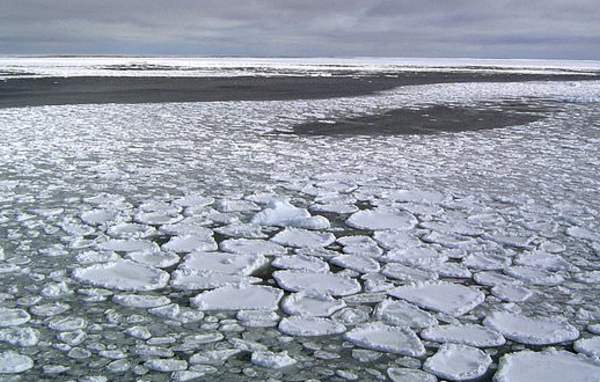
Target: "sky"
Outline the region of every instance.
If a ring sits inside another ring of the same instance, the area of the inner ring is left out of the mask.
[[[595,0],[268,0],[0,0],[0,55],[106,54],[137,55],[324,57],[383,56],[392,57],[546,58],[567,59],[600,59],[600,3]]]

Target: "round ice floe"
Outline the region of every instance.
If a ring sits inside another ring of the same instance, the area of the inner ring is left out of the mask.
[[[159,231],[162,233],[169,235],[183,236],[188,235],[192,235],[199,238],[204,238],[207,242],[212,238],[213,234],[211,229],[204,227],[204,225],[211,224],[212,221],[199,217],[190,217],[173,224],[168,224],[160,226]]]
[[[315,317],[295,316],[293,317],[285,318],[280,321],[278,327],[281,332],[288,335],[297,336],[321,336],[339,334],[346,331],[346,327],[340,323],[327,318]]]
[[[382,261],[388,262],[401,263],[410,266],[426,266],[430,264],[438,264],[447,261],[448,257],[432,249],[423,247],[415,247],[413,248],[391,250],[382,257]]]
[[[425,372],[418,369],[398,368],[393,367],[387,369],[387,374],[392,382],[437,382],[438,380],[435,376]]]
[[[292,292],[307,291],[313,291],[320,294],[329,294],[335,296],[344,296],[360,292],[361,286],[356,280],[348,278],[331,273],[322,273],[291,271],[277,271],[273,273],[273,277],[280,287]]]
[[[33,360],[29,357],[18,353],[13,351],[5,351],[0,353],[0,374],[14,374],[21,373],[28,370],[32,368],[34,364]]]
[[[162,245],[162,249],[166,251],[172,251],[178,253],[188,253],[196,251],[212,251],[217,249],[217,245],[213,238],[200,235],[189,234],[187,235],[173,237],[166,243]]]
[[[521,280],[528,284],[546,286],[553,286],[558,285],[564,282],[564,278],[559,274],[546,271],[542,269],[534,268],[526,266],[513,266],[505,269],[504,272],[511,276]]]
[[[522,286],[518,285],[505,284],[501,284],[496,286],[491,289],[492,294],[496,297],[504,301],[511,302],[522,302],[526,300],[532,296],[533,292],[526,288]]]
[[[237,287],[231,286],[227,286],[199,294],[190,300],[192,305],[201,310],[277,310],[279,301],[283,296],[283,291],[278,289],[266,286],[260,286],[246,285]]]
[[[389,250],[398,248],[399,249],[405,249],[409,248],[416,247],[423,244],[418,237],[414,235],[407,231],[399,230],[388,230],[386,231],[375,231],[373,235],[374,240],[378,243],[384,248]]]
[[[500,333],[483,326],[475,324],[465,324],[463,325],[447,325],[428,328],[422,331],[420,335],[424,339],[436,342],[445,343],[451,343],[467,345],[478,347],[493,347],[505,345],[506,340]]]
[[[345,334],[345,339],[357,346],[378,351],[394,353],[414,357],[419,357],[425,354],[425,348],[417,336],[411,329],[399,327],[388,326],[381,323],[369,323],[357,327],[353,329]]]
[[[600,283],[600,271],[589,271],[585,272],[581,272],[577,273],[572,277],[576,280],[583,283],[589,284],[593,284]]]
[[[509,285],[519,285],[523,284],[521,280],[519,280],[507,275],[493,271],[476,272],[473,277],[476,282],[480,285],[488,286]]]
[[[127,291],[145,291],[163,288],[167,283],[169,279],[169,273],[128,260],[93,265],[85,268],[78,268],[73,271],[73,277],[79,281],[99,287]]]
[[[259,278],[246,276],[242,274],[231,274],[209,271],[196,271],[185,268],[180,268],[173,272],[171,276],[171,286],[174,288],[184,290],[195,290],[212,289],[227,286],[237,286],[247,284],[256,284],[263,280]]]
[[[338,203],[317,203],[310,206],[310,210],[314,212],[319,212],[341,214],[350,214],[355,212],[359,210],[359,208],[352,204]]]
[[[573,341],[579,337],[579,331],[574,327],[565,321],[555,318],[537,318],[529,317],[514,313],[504,312],[495,312],[484,319],[484,325],[493,329],[501,333],[507,338],[520,343],[535,345],[545,345]]]
[[[210,205],[214,202],[214,198],[210,197],[205,197],[201,195],[197,194],[190,194],[183,197],[174,200],[172,204],[183,207],[202,207]]]
[[[591,357],[600,358],[600,335],[595,337],[587,338],[577,340],[574,344],[574,349],[578,352],[586,355]]]
[[[229,239],[221,242],[220,246],[221,250],[228,252],[246,255],[263,255],[267,256],[282,255],[287,252],[285,248],[275,243],[258,239]]]
[[[552,382],[595,382],[599,380],[600,372],[600,364],[599,364],[584,356],[578,355],[565,351],[559,351],[551,349],[541,352],[534,352],[528,350],[505,355],[500,362],[499,368],[494,377],[494,382],[531,382],[535,381]]]
[[[343,300],[338,300],[328,295],[318,294],[314,293],[298,292],[290,295],[283,300],[282,308],[285,313],[289,315],[318,316],[329,316],[338,310],[344,308],[346,305]]]
[[[244,212],[259,211],[260,207],[253,202],[249,200],[225,199],[221,199],[214,205],[218,210],[225,213],[238,212]]]
[[[158,268],[167,268],[172,266],[176,264],[180,261],[180,257],[174,253],[164,252],[135,252],[127,255],[127,258],[139,263]]]
[[[290,255],[288,256],[281,256],[274,259],[271,264],[275,268],[291,270],[303,271],[312,272],[328,272],[330,268],[329,267],[328,263],[322,260],[317,257],[298,255]]]
[[[251,223],[266,226],[272,226],[291,227],[313,229],[327,229],[330,225],[328,220],[321,216],[317,216],[313,217],[306,209],[296,207],[285,201],[271,201],[267,208],[257,214],[252,218]]]
[[[423,308],[433,310],[453,316],[459,316],[468,312],[473,309],[484,301],[485,295],[480,291],[471,287],[445,282],[428,282],[426,283],[416,283],[412,285],[401,286],[388,292],[388,294],[394,297],[406,300]]]
[[[432,271],[436,272],[440,277],[447,278],[458,278],[469,279],[472,277],[472,273],[463,265],[458,263],[448,262],[438,263],[423,265],[419,267]]]
[[[569,227],[567,230],[567,234],[570,236],[575,238],[588,240],[593,241],[600,242],[600,234],[593,232],[587,228],[574,226],[575,227]]]
[[[28,327],[11,327],[9,328],[0,329],[0,342],[4,342],[14,346],[25,347],[34,346],[38,344],[39,340],[39,331]]]
[[[261,239],[269,237],[264,233],[263,233],[261,225],[253,224],[234,223],[226,226],[215,228],[215,231],[220,234],[225,236],[237,238],[257,239]]]
[[[159,250],[159,248],[157,244],[151,241],[143,240],[135,240],[131,239],[127,240],[120,240],[114,239],[98,244],[98,248],[102,250],[108,251],[127,252],[155,252]]]
[[[491,356],[476,348],[470,346],[451,344],[446,344],[441,346],[437,353],[425,361],[423,368],[439,377],[453,381],[461,381],[475,379],[485,374],[492,362]]]
[[[268,260],[263,255],[239,255],[226,253],[210,252],[195,252],[185,256],[183,263],[180,265],[179,269],[187,269],[199,272],[212,272],[230,274],[249,275],[268,264]]]
[[[171,300],[165,296],[142,295],[136,294],[119,294],[113,296],[112,300],[113,302],[127,307],[140,308],[153,308],[170,304]]]
[[[0,327],[4,327],[15,326],[20,325],[29,321],[31,317],[25,310],[21,309],[14,309],[10,308],[0,307]]]
[[[382,268],[381,273],[386,276],[393,279],[404,281],[423,281],[436,280],[440,277],[436,272],[423,270],[408,266],[397,263],[388,263]]]
[[[338,266],[342,268],[349,269],[361,273],[365,273],[378,272],[380,268],[380,264],[372,258],[366,256],[356,255],[341,255],[334,258],[330,260],[331,263]]]
[[[153,235],[156,231],[155,227],[148,226],[144,224],[130,223],[121,223],[108,228],[107,233],[111,237],[124,239],[137,238],[144,238]]]
[[[473,238],[460,235],[456,234],[445,234],[439,233],[434,231],[421,237],[421,241],[422,240],[428,243],[437,244],[450,249],[458,249],[467,248],[475,242]]]
[[[410,213],[403,211],[389,210],[381,208],[380,209],[370,210],[365,210],[357,212],[352,215],[346,220],[346,224],[351,227],[358,229],[371,230],[407,230],[413,228],[417,222],[416,218]]]
[[[438,323],[437,319],[427,312],[411,304],[400,300],[396,301],[390,299],[386,299],[377,306],[375,310],[375,317],[387,324],[395,326],[408,327],[415,329],[419,329],[437,325]]]
[[[515,259],[515,264],[551,271],[566,271],[570,270],[574,267],[559,255],[540,252],[533,252],[535,253],[519,254]]]
[[[117,218],[118,214],[117,210],[107,209],[97,209],[88,211],[81,214],[81,220],[85,223],[89,225],[94,225],[92,226],[101,225],[110,222]]]
[[[292,228],[287,228],[274,236],[271,240],[276,243],[286,246],[301,248],[315,248],[328,246],[335,241],[335,236],[330,233],[322,233],[310,231],[302,229]]]
[[[176,214],[171,213],[167,212],[145,212],[136,214],[134,218],[136,222],[144,224],[153,225],[164,225],[177,223],[183,219],[183,216]]]
[[[439,203],[444,200],[445,196],[441,193],[436,191],[414,190],[396,190],[386,195],[386,198],[399,202],[408,202],[428,204],[435,204]]]
[[[269,368],[277,369],[287,367],[293,365],[298,362],[292,358],[288,355],[286,351],[278,353],[275,353],[267,351],[254,351],[251,356],[251,362],[258,366]]]
[[[241,310],[236,313],[236,319],[240,321],[243,326],[248,327],[259,327],[263,328],[268,327],[276,327],[281,317],[276,312],[272,311],[250,310]]]
[[[380,256],[384,252],[371,237],[367,236],[353,235],[355,236],[346,236],[336,239],[337,242],[343,245],[343,252],[347,254],[361,255],[365,256],[376,257]]]
[[[497,270],[501,270],[510,265],[511,263],[511,257],[485,253],[472,253],[465,257],[462,261],[462,263],[471,269],[476,270],[483,270],[488,271]]]

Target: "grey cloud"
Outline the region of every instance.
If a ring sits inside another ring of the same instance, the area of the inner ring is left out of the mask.
[[[66,53],[202,55],[303,56],[388,56],[566,58],[600,59],[600,11],[595,0],[488,0],[308,0],[302,1],[270,0],[0,0],[0,54],[62,54]]]

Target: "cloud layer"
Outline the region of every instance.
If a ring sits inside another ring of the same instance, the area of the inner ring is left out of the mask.
[[[376,56],[431,57],[549,58],[600,59],[600,9],[596,0],[317,0],[54,0],[0,0],[0,54],[135,54],[272,56]]]

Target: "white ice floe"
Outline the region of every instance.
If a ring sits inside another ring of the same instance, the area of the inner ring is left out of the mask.
[[[433,249],[424,247],[416,247],[412,248],[391,250],[382,257],[382,261],[387,262],[395,262],[410,266],[426,266],[430,264],[437,264],[445,262],[448,258],[442,253],[440,253]]]
[[[503,284],[492,287],[491,291],[494,296],[504,301],[511,302],[522,302],[528,299],[533,295],[532,291],[524,287],[519,285],[509,284]]]
[[[156,233],[156,228],[144,224],[132,223],[121,223],[116,225],[109,227],[107,231],[107,234],[112,237],[122,239],[130,239],[145,238],[150,236]]]
[[[180,257],[176,254],[173,253],[160,251],[161,252],[136,252],[127,254],[127,258],[139,263],[153,267],[160,268],[167,268],[172,266],[176,264],[180,261]]]
[[[286,290],[294,292],[305,291],[313,291],[322,294],[329,294],[333,296],[344,296],[360,292],[361,286],[356,280],[331,273],[319,272],[321,273],[294,271],[275,271],[273,277],[279,286]]]
[[[271,240],[276,243],[285,246],[289,246],[299,248],[314,248],[325,247],[331,244],[335,241],[335,236],[330,233],[320,233],[297,228],[287,228],[274,236]]]
[[[242,274],[232,274],[210,271],[197,271],[186,268],[179,268],[171,274],[171,280],[170,285],[174,288],[184,290],[196,290],[213,289],[226,286],[235,286],[260,283],[262,279],[254,277],[246,276]]]
[[[16,309],[3,307],[0,307],[0,327],[18,326],[29,321],[31,317],[25,310],[17,308]]]
[[[286,256],[281,256],[277,257],[272,261],[271,265],[276,268],[281,269],[293,270],[311,272],[328,272],[330,269],[329,264],[317,257],[300,255],[290,255]]]
[[[277,326],[282,333],[293,336],[322,336],[340,334],[346,331],[346,327],[342,323],[326,318],[318,317],[294,316],[293,317],[283,318]]]
[[[443,343],[450,343],[468,345],[476,347],[495,347],[504,345],[506,341],[504,337],[499,333],[484,326],[473,324],[464,324],[462,325],[446,325],[428,328],[422,331],[420,335],[423,339]]]
[[[498,370],[494,377],[494,382],[531,382],[535,381],[552,382],[595,382],[600,380],[600,364],[584,356],[578,355],[565,351],[559,351],[552,349],[539,352],[534,352],[529,350],[508,354],[501,358]]]
[[[573,326],[563,320],[556,318],[528,317],[520,314],[497,311],[486,317],[483,322],[485,326],[489,327],[499,332],[507,338],[520,343],[535,345],[546,345],[573,341],[579,337],[579,331]]]
[[[436,272],[425,270],[423,270],[408,266],[398,263],[388,263],[382,268],[381,273],[386,276],[390,278],[398,280],[411,282],[416,281],[425,281],[436,280],[440,277]]]
[[[165,212],[160,211],[158,212],[140,212],[134,216],[134,220],[139,223],[150,225],[165,225],[174,224],[182,220],[183,216],[173,212],[169,211]]]
[[[160,225],[159,232],[169,235],[181,236],[192,235],[198,238],[201,238],[208,242],[213,237],[213,233],[211,229],[204,227],[204,225],[211,224],[212,221],[203,218],[193,217],[189,217],[174,224],[170,224]]]
[[[213,251],[218,249],[217,244],[212,237],[207,237],[203,235],[188,234],[186,235],[172,237],[167,243],[162,245],[162,249],[166,251],[172,251],[178,253],[188,253],[196,251]]]
[[[284,299],[282,303],[282,309],[286,314],[291,315],[316,316],[330,316],[335,312],[345,307],[346,303],[342,300],[338,300],[328,295],[306,292],[292,293]]]
[[[406,300],[428,310],[429,309],[454,316],[460,316],[472,310],[484,301],[485,295],[480,291],[474,288],[446,282],[425,282],[399,287],[388,291],[388,294],[394,297]]]
[[[145,291],[159,289],[165,287],[169,279],[169,274],[161,270],[144,265],[128,260],[93,265],[83,268],[76,268],[72,274],[76,280],[99,287],[127,291]]]
[[[600,234],[592,231],[584,227],[574,226],[567,229],[567,234],[572,237],[591,241],[596,242],[600,242]]]
[[[600,358],[600,336],[595,336],[597,337],[584,338],[577,340],[574,344],[574,349],[579,353],[581,353],[591,357]]]
[[[510,257],[506,256],[502,256],[497,254],[486,253],[482,253],[476,252],[477,253],[472,253],[465,257],[462,261],[462,263],[471,269],[476,270],[490,271],[497,270],[501,270],[511,265],[512,261]]]
[[[438,382],[437,378],[433,375],[418,369],[402,368],[392,367],[387,369],[387,374],[392,382]]]
[[[94,209],[96,210],[87,211],[81,214],[81,220],[85,223],[89,225],[95,226],[105,224],[110,222],[114,220],[118,217],[118,211],[114,209]]]
[[[480,285],[488,286],[509,285],[522,285],[523,283],[522,281],[514,278],[505,274],[493,271],[476,272],[473,277],[476,282]]]
[[[133,240],[135,239],[123,240],[113,239],[102,243],[98,244],[98,248],[102,250],[108,251],[125,252],[155,252],[160,250],[157,244],[151,241],[145,240]]]
[[[266,351],[254,351],[251,356],[251,362],[256,365],[261,367],[277,369],[286,367],[291,366],[297,363],[297,361],[289,356],[286,351],[281,352],[277,353]]]
[[[335,240],[339,243],[342,244],[344,253],[349,254],[375,257],[379,256],[384,252],[372,238],[368,236],[355,235],[353,236],[344,236]]]
[[[382,231],[375,231],[373,235],[374,240],[380,245],[384,248],[389,250],[394,249],[406,249],[419,246],[423,244],[416,235],[412,234],[410,231],[400,230],[384,230]]]
[[[358,211],[360,209],[353,204],[337,203],[317,203],[313,204],[309,207],[311,211],[315,212],[319,212],[341,214],[350,214]]]
[[[425,348],[414,332],[408,328],[390,326],[376,322],[358,326],[345,334],[344,338],[357,346],[373,350],[393,353],[415,357],[419,357],[425,354]]]
[[[428,243],[434,244],[438,244],[444,247],[451,249],[460,249],[467,248],[476,242],[473,238],[461,235],[455,234],[447,234],[439,233],[434,231],[428,234],[421,236],[421,240]]]
[[[564,282],[564,278],[560,274],[547,271],[542,269],[525,266],[512,266],[504,269],[504,272],[509,275],[523,281],[527,284],[545,286],[553,286],[558,285]]]
[[[442,263],[437,263],[422,265],[418,266],[421,268],[436,272],[441,278],[456,278],[469,279],[472,277],[472,273],[463,265],[458,263],[450,262],[446,262]]]
[[[282,290],[266,286],[260,286],[246,285],[237,287],[231,286],[227,286],[201,293],[189,300],[193,306],[201,310],[277,310],[279,301],[284,295]]]
[[[215,203],[215,207],[220,211],[225,213],[238,212],[246,212],[259,211],[260,207],[252,201],[248,200],[226,199],[221,199]]]
[[[514,259],[515,264],[520,265],[547,270],[548,271],[568,271],[574,268],[573,266],[559,255],[540,252],[531,252],[533,253],[520,254]]]
[[[269,241],[257,239],[241,239],[231,239],[221,242],[220,246],[221,250],[228,252],[245,255],[261,255],[268,256],[283,255],[288,251],[283,247],[275,243]]]
[[[258,328],[275,327],[279,323],[280,317],[276,312],[272,311],[250,310],[241,310],[236,313],[236,319],[240,321],[241,325],[248,327]]]
[[[390,209],[379,208],[374,210],[365,210],[354,213],[345,221],[347,225],[354,228],[368,230],[407,230],[413,228],[417,222],[416,218],[411,214],[407,212]]]
[[[270,202],[267,208],[258,213],[252,218],[251,223],[266,226],[294,227],[298,228],[315,229],[326,229],[330,227],[329,221],[325,218],[321,216],[313,216],[305,209],[296,207],[285,201],[280,200]]]
[[[144,366],[149,369],[154,371],[165,372],[172,372],[186,370],[188,367],[187,361],[183,360],[173,359],[169,359],[153,358],[155,359],[150,359],[144,362]]]
[[[185,207],[202,207],[210,205],[214,202],[214,198],[210,197],[206,197],[199,194],[190,194],[183,197],[173,200],[173,204],[178,206]]]
[[[191,365],[198,364],[202,364],[219,366],[223,364],[230,358],[240,353],[242,351],[238,349],[224,349],[222,350],[214,350],[204,351],[197,353],[190,357],[189,361]]]
[[[139,308],[153,308],[170,304],[172,302],[168,297],[160,295],[153,295],[131,294],[117,294],[113,296],[112,300],[114,303],[128,307]]]
[[[263,239],[268,237],[263,231],[262,226],[255,224],[233,223],[226,226],[215,228],[215,232],[225,236],[236,238],[257,239]]]
[[[355,308],[345,308],[340,310],[333,314],[331,318],[346,325],[351,326],[357,325],[368,321],[369,317],[369,312],[363,309]]]
[[[342,255],[329,259],[331,263],[339,267],[352,270],[361,273],[366,273],[377,272],[380,270],[380,266],[379,262],[372,258],[367,256],[357,255]]]
[[[0,353],[0,374],[18,374],[33,368],[34,364],[33,360],[28,356],[20,354],[14,351],[5,351]]]
[[[397,190],[386,194],[386,199],[390,199],[398,202],[405,203],[410,202],[414,203],[433,204],[437,204],[441,202],[445,199],[445,196],[441,193],[437,191],[415,190]]]
[[[210,272],[241,275],[249,275],[267,265],[269,261],[264,256],[253,254],[243,255],[215,252],[195,252],[185,256],[184,260],[179,267],[179,269],[186,269],[199,272]]]
[[[375,309],[374,315],[376,319],[380,320],[389,325],[405,327],[409,327],[415,329],[425,328],[437,325],[438,323],[437,319],[427,312],[409,303],[399,300],[386,299],[377,305]]]
[[[451,344],[446,344],[441,346],[437,353],[424,362],[423,369],[441,378],[453,381],[462,381],[474,379],[484,375],[492,363],[491,357],[481,350],[471,346]]]
[[[37,345],[39,341],[39,331],[28,327],[11,327],[7,328],[0,329],[0,342],[4,342],[14,346],[22,347],[26,347],[33,346]]]

